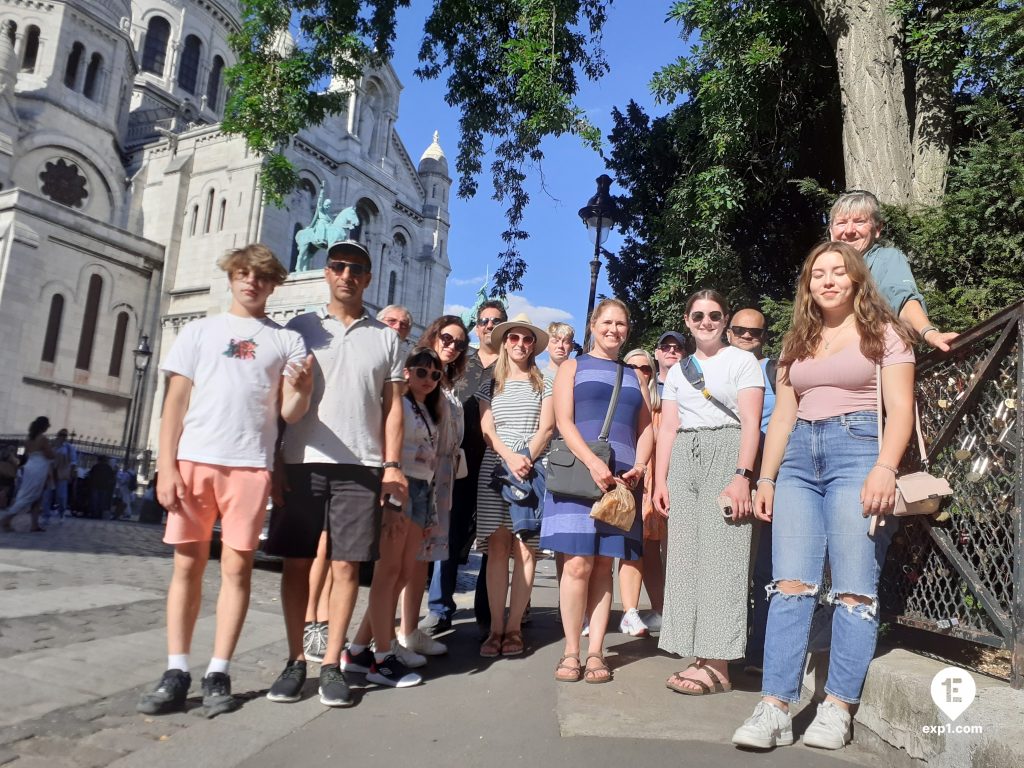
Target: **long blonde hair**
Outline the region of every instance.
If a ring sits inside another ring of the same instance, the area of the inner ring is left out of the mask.
[[[799,276],[791,326],[784,339],[780,365],[786,368],[796,361],[812,357],[821,340],[823,319],[820,308],[814,300],[810,289],[811,275],[816,259],[823,254],[835,252],[841,255],[854,292],[853,311],[860,340],[860,350],[865,357],[877,363],[881,362],[884,352],[886,327],[891,325],[900,339],[910,347],[913,343],[909,334],[880,293],[865,261],[856,249],[846,243],[833,241],[820,244],[813,249],[805,260]]]
[[[646,361],[647,365],[651,368],[652,372],[648,382],[648,386],[651,409],[654,413],[661,411],[661,400],[658,389],[658,385],[655,362],[650,354],[645,350],[641,348],[636,348],[626,353],[623,357],[623,362],[628,362],[630,358],[637,356],[642,356]]]
[[[501,393],[513,366],[508,357],[507,347],[505,345],[505,337],[517,327],[527,328],[524,326],[512,326],[502,337],[494,372],[494,384],[492,396]],[[527,368],[528,378],[533,389],[539,393],[544,393],[544,379],[542,373],[536,364],[537,344],[536,339],[533,348],[527,360]]]

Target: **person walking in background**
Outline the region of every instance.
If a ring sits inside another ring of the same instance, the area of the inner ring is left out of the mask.
[[[643,540],[642,557],[638,560],[620,559],[618,569],[620,598],[624,613],[620,623],[620,631],[631,636],[641,636],[650,631],[660,631],[664,599],[664,581],[665,569],[662,548],[667,532],[665,517],[655,510],[652,503],[654,468],[654,448],[646,466],[641,504],[643,527]],[[661,401],[652,358],[644,349],[634,349],[625,354],[623,362],[634,369],[642,387],[646,388],[651,409],[652,435],[656,435],[661,419]],[[641,590],[645,585],[651,602],[651,612],[642,617],[638,611]]]
[[[744,668],[746,672],[758,674],[762,672],[764,640],[768,609],[766,589],[772,575],[771,525],[767,522],[759,521],[755,524],[752,547],[755,552],[751,577],[751,605],[749,635],[747,643]],[[751,353],[756,357],[763,373],[765,384],[765,390],[760,427],[760,442],[756,475],[760,464],[760,454],[775,401],[775,383],[778,360],[764,357],[763,348],[766,337],[766,318],[757,308],[744,308],[735,312],[727,329],[727,339],[731,346]]]
[[[743,657],[745,649],[751,527],[751,486],[758,445],[765,380],[753,354],[725,345],[722,339],[729,312],[725,299],[714,290],[700,290],[688,299],[685,310],[686,323],[695,341],[696,351],[670,371],[664,388],[662,419],[657,442],[654,507],[669,517],[665,608],[659,648],[684,657],[697,657],[689,667],[672,675],[666,683],[670,689],[691,696],[731,691],[727,661]]]
[[[623,369],[621,388],[608,435],[613,461],[610,467],[589,448],[586,442],[598,439],[610,405],[617,375],[622,365],[618,358],[629,333],[629,312],[624,302],[608,297],[597,304],[590,319],[592,348],[588,353],[561,365],[555,384],[555,412],[558,429],[569,450],[589,469],[597,487],[607,492],[619,481],[632,488],[640,483],[651,454],[653,443],[650,408],[645,391],[632,368]],[[563,554],[565,559],[559,587],[560,613],[566,643],[554,675],[559,682],[574,682],[583,679],[591,683],[611,682],[612,673],[604,658],[604,643],[612,601],[612,568],[614,559],[638,560],[642,555],[642,515],[636,515],[629,532],[590,517],[592,504],[547,493],[539,546]],[[590,617],[588,655],[582,663],[580,657],[580,640],[585,614]]]
[[[535,569],[535,529],[519,529],[511,516],[510,504],[495,486],[496,469],[501,465],[521,483],[533,483],[554,430],[550,382],[546,382],[535,362],[536,350],[547,345],[547,334],[522,314],[495,327],[492,335],[501,344],[493,379],[482,387],[477,396],[481,404],[481,428],[487,447],[481,464],[478,483],[477,514],[478,547],[488,555],[485,575],[489,604],[490,630],[479,650],[482,657],[521,655],[525,648],[521,622],[532,591]],[[513,561],[510,591],[509,558]],[[538,502],[544,495],[541,487]]]
[[[173,572],[167,598],[167,668],[155,689],[142,695],[136,709],[144,714],[162,714],[183,709],[191,682],[189,658],[214,522],[222,520],[221,586],[218,600],[213,654],[202,682],[204,715],[211,717],[235,710],[239,702],[232,696],[229,666],[248,608],[253,560],[266,512],[279,418],[290,424],[305,415],[312,387],[311,364],[301,337],[267,318],[265,310],[267,299],[289,274],[271,251],[259,243],[228,252],[217,264],[228,276],[232,300],[228,311],[191,322],[182,329],[161,368],[168,375],[159,438],[157,497],[168,513],[164,542],[174,546]]]
[[[284,503],[272,511],[266,551],[284,558],[281,591],[288,650],[286,666],[266,696],[274,702],[298,702],[306,679],[303,633],[308,600],[310,572],[325,525],[329,533],[332,580],[329,602],[328,639],[319,674],[320,703],[341,708],[353,704],[349,687],[339,662],[358,593],[359,564],[378,559],[382,522],[392,531],[408,495],[401,463],[403,428],[401,394],[404,387],[402,344],[397,334],[367,313],[362,298],[372,279],[370,255],[362,244],[349,240],[331,244],[323,274],[330,298],[325,306],[293,318],[286,327],[299,332],[314,357],[311,403],[306,415],[284,430],[275,475]],[[380,676],[400,680],[408,673],[387,646],[377,649],[370,669]],[[387,615],[387,605],[379,603],[371,609],[374,636],[390,636],[395,614]],[[389,495],[398,507],[382,509]]]
[[[54,476],[54,482],[52,493],[48,493],[43,505],[44,514],[48,514],[52,507],[56,507],[58,519],[63,519],[70,511],[69,501],[70,497],[69,492],[73,478],[77,476],[78,455],[76,449],[68,440],[69,434],[67,429],[63,428],[58,431],[52,444],[54,452],[53,466]]]
[[[116,483],[116,474],[114,469],[111,465],[107,456],[98,455],[95,463],[86,476],[86,482],[89,488],[90,508],[90,516],[99,519],[103,519],[110,508]]]
[[[930,322],[923,296],[918,288],[906,256],[897,248],[883,245],[880,241],[884,224],[878,198],[866,190],[851,190],[840,195],[832,206],[829,217],[829,235],[832,240],[847,243],[862,255],[883,297],[895,315],[924,342],[941,351],[949,351],[949,343],[959,335],[952,332],[942,332]]]
[[[805,261],[799,277],[791,327],[784,340],[773,415],[769,424],[754,505],[756,516],[773,524],[773,579],[765,645],[762,696],[751,717],[733,733],[734,745],[762,750],[794,742],[788,706],[799,701],[810,622],[822,584],[826,556],[832,569],[829,601],[835,604],[826,696],[802,739],[807,746],[839,750],[850,740],[850,707],[857,704],[876,645],[878,626],[878,580],[896,524],[883,525],[871,536],[869,516],[887,514],[894,504],[896,473],[912,432],[914,417],[914,359],[910,336],[880,294],[863,258],[848,243],[830,242],[815,247]],[[878,442],[877,375],[878,370],[886,420],[881,447]]]
[[[7,508],[13,499],[17,474],[20,467],[15,446],[10,444],[0,447],[0,508]]]
[[[476,524],[477,488],[480,466],[486,447],[480,426],[480,406],[476,396],[481,387],[493,377],[499,351],[491,345],[493,328],[508,319],[504,304],[497,300],[489,300],[480,305],[475,326],[479,344],[476,350],[468,349],[464,376],[456,383],[454,394],[463,404],[465,430],[461,446],[466,457],[466,476],[455,481],[449,531],[449,557],[434,569],[429,589],[429,612],[418,626],[429,634],[440,634],[450,629],[455,608],[454,596],[459,565],[467,562]],[[477,586],[475,609],[478,626],[489,628],[486,586],[486,555],[481,565]]]
[[[429,656],[447,653],[447,647],[417,627],[427,574],[427,563],[433,562],[435,574],[451,556],[450,537],[451,533],[453,488],[461,457],[460,448],[464,433],[463,405],[453,391],[463,374],[467,363],[468,331],[460,318],[454,315],[443,315],[428,326],[417,345],[435,352],[442,364],[441,392],[444,415],[439,424],[437,442],[437,468],[434,475],[433,500],[437,523],[424,538],[418,554],[416,566],[403,592],[401,620],[397,639],[402,646],[409,651]]]
[[[39,523],[42,502],[51,479],[54,454],[51,444],[45,434],[51,425],[47,417],[39,416],[30,424],[24,450],[26,457],[22,477],[17,489],[16,497],[0,519],[0,530],[11,531],[14,518],[25,511],[31,514],[31,532],[44,532]]]

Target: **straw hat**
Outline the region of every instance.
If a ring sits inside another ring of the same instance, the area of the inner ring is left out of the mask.
[[[537,340],[534,346],[535,354],[539,354],[548,345],[549,335],[546,331],[531,323],[526,313],[520,313],[511,319],[499,324],[493,328],[491,337],[493,349],[498,349],[503,342],[505,334],[516,327],[527,328],[533,333]]]

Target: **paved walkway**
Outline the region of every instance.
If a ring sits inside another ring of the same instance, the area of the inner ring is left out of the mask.
[[[84,768],[94,766],[319,766],[339,758],[358,759],[360,767],[405,765],[521,766],[531,761],[557,761],[567,766],[651,764],[821,766],[878,763],[877,758],[856,746],[837,756],[797,746],[762,755],[739,752],[729,745],[730,734],[757,702],[757,681],[736,673],[737,692],[705,699],[684,697],[666,690],[662,681],[683,662],[658,652],[655,641],[610,634],[607,645],[616,680],[610,685],[557,684],[550,678],[560,651],[552,561],[541,561],[533,602],[533,622],[527,631],[528,653],[521,658],[486,660],[477,656],[477,633],[469,611],[473,595],[460,593],[456,629],[447,637],[452,653],[427,665],[424,686],[400,691],[367,686],[355,675],[357,706],[347,710],[326,710],[315,698],[315,678],[307,682],[307,698],[295,705],[273,704],[262,697],[282,666],[284,653],[276,571],[262,566],[254,574],[252,604],[232,670],[234,688],[246,701],[238,712],[209,721],[197,716],[199,685],[194,685],[189,712],[155,719],[134,713],[137,695],[159,677],[164,665],[163,595],[170,573],[170,551],[160,541],[161,528],[132,523],[74,519],[41,534],[0,534],[0,763],[25,768]],[[204,596],[193,654],[194,678],[201,676],[212,641],[213,611],[219,580],[214,561],[204,581]],[[798,731],[807,725],[810,712],[797,717]]]

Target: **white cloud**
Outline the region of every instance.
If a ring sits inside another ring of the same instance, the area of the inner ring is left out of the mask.
[[[475,277],[465,278],[449,278],[448,283],[452,286],[460,287],[469,286],[473,286],[480,287],[487,278],[486,273]]]
[[[471,308],[469,306],[458,304],[446,304],[444,308],[444,314],[448,314],[461,316]]]
[[[522,313],[525,313],[533,324],[544,329],[552,322],[563,322],[572,324],[573,317],[571,313],[558,308],[534,305],[523,295],[510,295],[507,302],[508,308],[508,314],[510,318]]]

